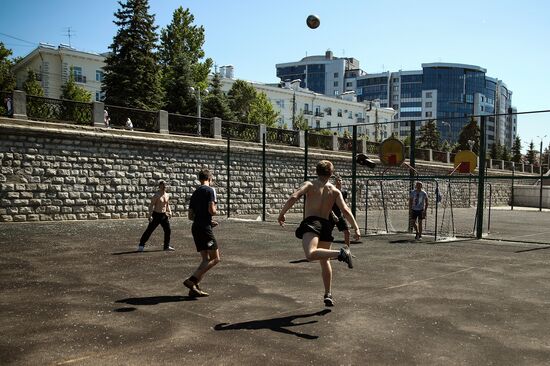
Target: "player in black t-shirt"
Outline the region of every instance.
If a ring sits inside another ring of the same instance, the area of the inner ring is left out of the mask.
[[[212,179],[212,174],[208,169],[204,169],[199,172],[198,177],[201,184],[192,195],[190,201],[188,215],[188,219],[193,220],[192,233],[196,247],[202,258],[202,260],[196,271],[187,279],[183,283],[189,290],[189,296],[198,297],[208,296],[208,293],[201,290],[198,284],[207,272],[220,261],[220,256],[216,239],[211,228],[217,226],[217,222],[212,220],[212,216],[217,214],[217,202],[215,189],[211,187]]]

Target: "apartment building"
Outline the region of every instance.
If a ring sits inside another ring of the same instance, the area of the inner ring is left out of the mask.
[[[31,52],[15,65],[14,72],[16,76],[17,88],[22,89],[23,85],[27,78],[28,70],[31,69],[35,71],[44,90],[46,97],[55,98],[60,98],[62,91],[62,86],[67,82],[71,68],[74,76],[75,82],[86,90],[90,92],[93,100],[102,100],[101,83],[103,79],[103,68],[106,54],[97,54],[79,51],[67,45],[61,44],[57,47],[46,43],[40,43],[38,47]]]

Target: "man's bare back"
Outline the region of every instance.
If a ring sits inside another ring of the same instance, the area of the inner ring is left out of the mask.
[[[323,181],[319,179],[316,179],[311,182],[305,182],[306,187],[305,192],[306,197],[305,214],[306,217],[315,216],[328,219],[333,206],[336,201],[340,191],[335,188],[331,183]]]

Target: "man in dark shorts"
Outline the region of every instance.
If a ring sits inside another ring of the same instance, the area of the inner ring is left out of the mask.
[[[300,188],[291,195],[279,214],[278,221],[282,227],[285,223],[285,213],[299,200],[302,195],[306,195],[305,212],[305,218],[296,231],[296,236],[301,239],[306,259],[310,261],[319,260],[321,265],[323,282],[325,290],[324,301],[326,306],[333,306],[334,302],[331,292],[332,271],[330,259],[337,259],[348,264],[348,268],[353,268],[352,257],[349,247],[345,246],[339,250],[331,250],[333,223],[329,220],[334,204],[339,207],[345,218],[353,225],[355,241],[360,239],[359,227],[349,208],[344,201],[341,193],[329,180],[334,170],[333,164],[326,159],[317,164],[316,170],[318,178],[312,181],[305,181]]]
[[[426,192],[422,188],[422,182],[416,182],[415,189],[410,192],[409,207],[410,209],[411,225],[415,230],[416,235],[415,236],[415,240],[422,240],[422,236],[423,228],[422,221],[426,218],[426,214],[428,206],[428,197]]]
[[[188,215],[189,219],[193,220],[192,233],[197,251],[200,253],[202,260],[196,271],[187,279],[183,283],[189,290],[189,296],[196,297],[202,297],[210,295],[199,288],[199,283],[203,278],[207,271],[219,263],[220,257],[217,242],[212,230],[213,227],[217,226],[217,222],[212,220],[212,216],[217,214],[217,203],[216,192],[211,186],[213,178],[211,171],[204,169],[199,172],[198,177],[201,184],[192,195],[190,201]]]
[[[350,234],[349,227],[342,213],[336,203],[334,205],[331,212],[335,215],[331,215],[333,223],[337,228],[339,232],[344,232],[344,241],[346,245],[350,246]],[[335,182],[335,187],[341,191],[344,202],[347,198],[348,192],[342,189],[342,178],[337,175],[334,176]]]

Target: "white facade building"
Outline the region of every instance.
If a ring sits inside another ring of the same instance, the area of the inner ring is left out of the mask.
[[[352,132],[353,125],[358,124],[358,135],[367,135],[370,141],[378,141],[389,137],[398,130],[398,123],[392,121],[395,111],[390,108],[380,108],[379,103],[357,102],[354,92],[346,93],[337,98],[330,97],[307,90],[299,87],[299,82],[280,85],[263,84],[249,83],[259,92],[265,93],[275,109],[279,114],[279,127],[292,128],[294,120],[301,116],[307,120],[310,128],[330,128],[335,132],[342,133],[346,130]],[[225,78],[221,78],[223,92],[228,92],[236,80]]]
[[[27,78],[28,70],[31,69],[35,71],[44,90],[46,97],[55,98],[59,98],[62,93],[62,87],[67,81],[72,66],[75,82],[80,86],[91,93],[93,100],[102,100],[103,96],[101,93],[101,84],[103,77],[103,70],[105,55],[83,52],[62,44],[56,47],[52,45],[42,43],[15,65],[14,70],[18,89],[23,89],[23,85]]]

